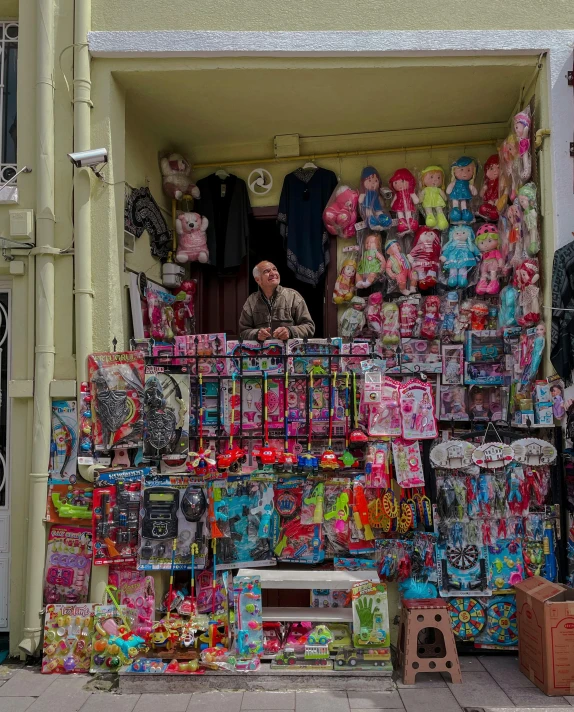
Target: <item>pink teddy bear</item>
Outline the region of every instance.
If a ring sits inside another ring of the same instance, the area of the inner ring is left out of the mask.
[[[209,259],[209,252],[207,247],[206,232],[208,224],[208,219],[195,212],[179,213],[176,219],[176,231],[178,235],[178,247],[176,255],[176,262],[183,263],[197,261],[201,263],[207,263]]]
[[[323,215],[323,219],[326,229],[330,234],[344,238],[349,238],[355,236],[355,225],[357,217],[358,192],[346,186],[340,186],[335,192],[335,199],[325,209]]]

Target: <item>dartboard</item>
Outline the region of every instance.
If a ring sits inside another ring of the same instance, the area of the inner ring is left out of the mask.
[[[475,545],[452,546],[448,545],[446,552],[446,556],[450,565],[459,570],[464,571],[471,569],[478,561],[479,557],[479,548]]]
[[[451,620],[451,626],[455,635],[461,640],[472,640],[479,635],[486,623],[486,615],[483,607],[478,600],[474,598],[459,597],[451,599],[448,603],[448,608]]]
[[[517,643],[518,638],[515,603],[510,601],[500,601],[494,603],[487,608],[487,618],[489,629],[490,637],[500,645],[513,645]]]

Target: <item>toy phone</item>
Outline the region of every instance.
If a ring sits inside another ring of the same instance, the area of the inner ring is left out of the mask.
[[[178,489],[166,487],[153,487],[144,490],[144,513],[142,523],[142,536],[148,539],[160,540],[178,537],[178,514],[180,493]]]

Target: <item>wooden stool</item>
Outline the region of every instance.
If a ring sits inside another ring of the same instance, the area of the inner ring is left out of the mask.
[[[462,683],[459,661],[446,602],[442,599],[418,599],[404,600],[402,606],[398,643],[398,662],[403,668],[403,684],[414,684],[417,672],[446,672],[450,673],[452,683]]]

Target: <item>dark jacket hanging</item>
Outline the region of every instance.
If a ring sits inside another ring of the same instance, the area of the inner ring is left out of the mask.
[[[216,174],[212,174],[198,181],[197,185],[201,193],[201,198],[195,202],[195,210],[208,219],[207,240],[210,256],[209,263],[217,267],[219,273],[228,273],[238,269],[247,253],[249,238],[249,217],[251,209],[246,183],[233,174],[224,179],[219,178]]]
[[[574,241],[557,250],[554,255],[552,278],[552,311],[551,334],[551,348],[550,359],[557,373],[564,379],[567,384],[571,384],[574,365]]]
[[[284,238],[288,266],[295,274],[297,279],[313,286],[318,284],[324,273],[329,261],[329,235],[324,226],[322,218],[323,211],[337,184],[337,176],[331,171],[320,168],[304,169],[300,168],[285,177],[278,210],[278,220],[281,234]]]

